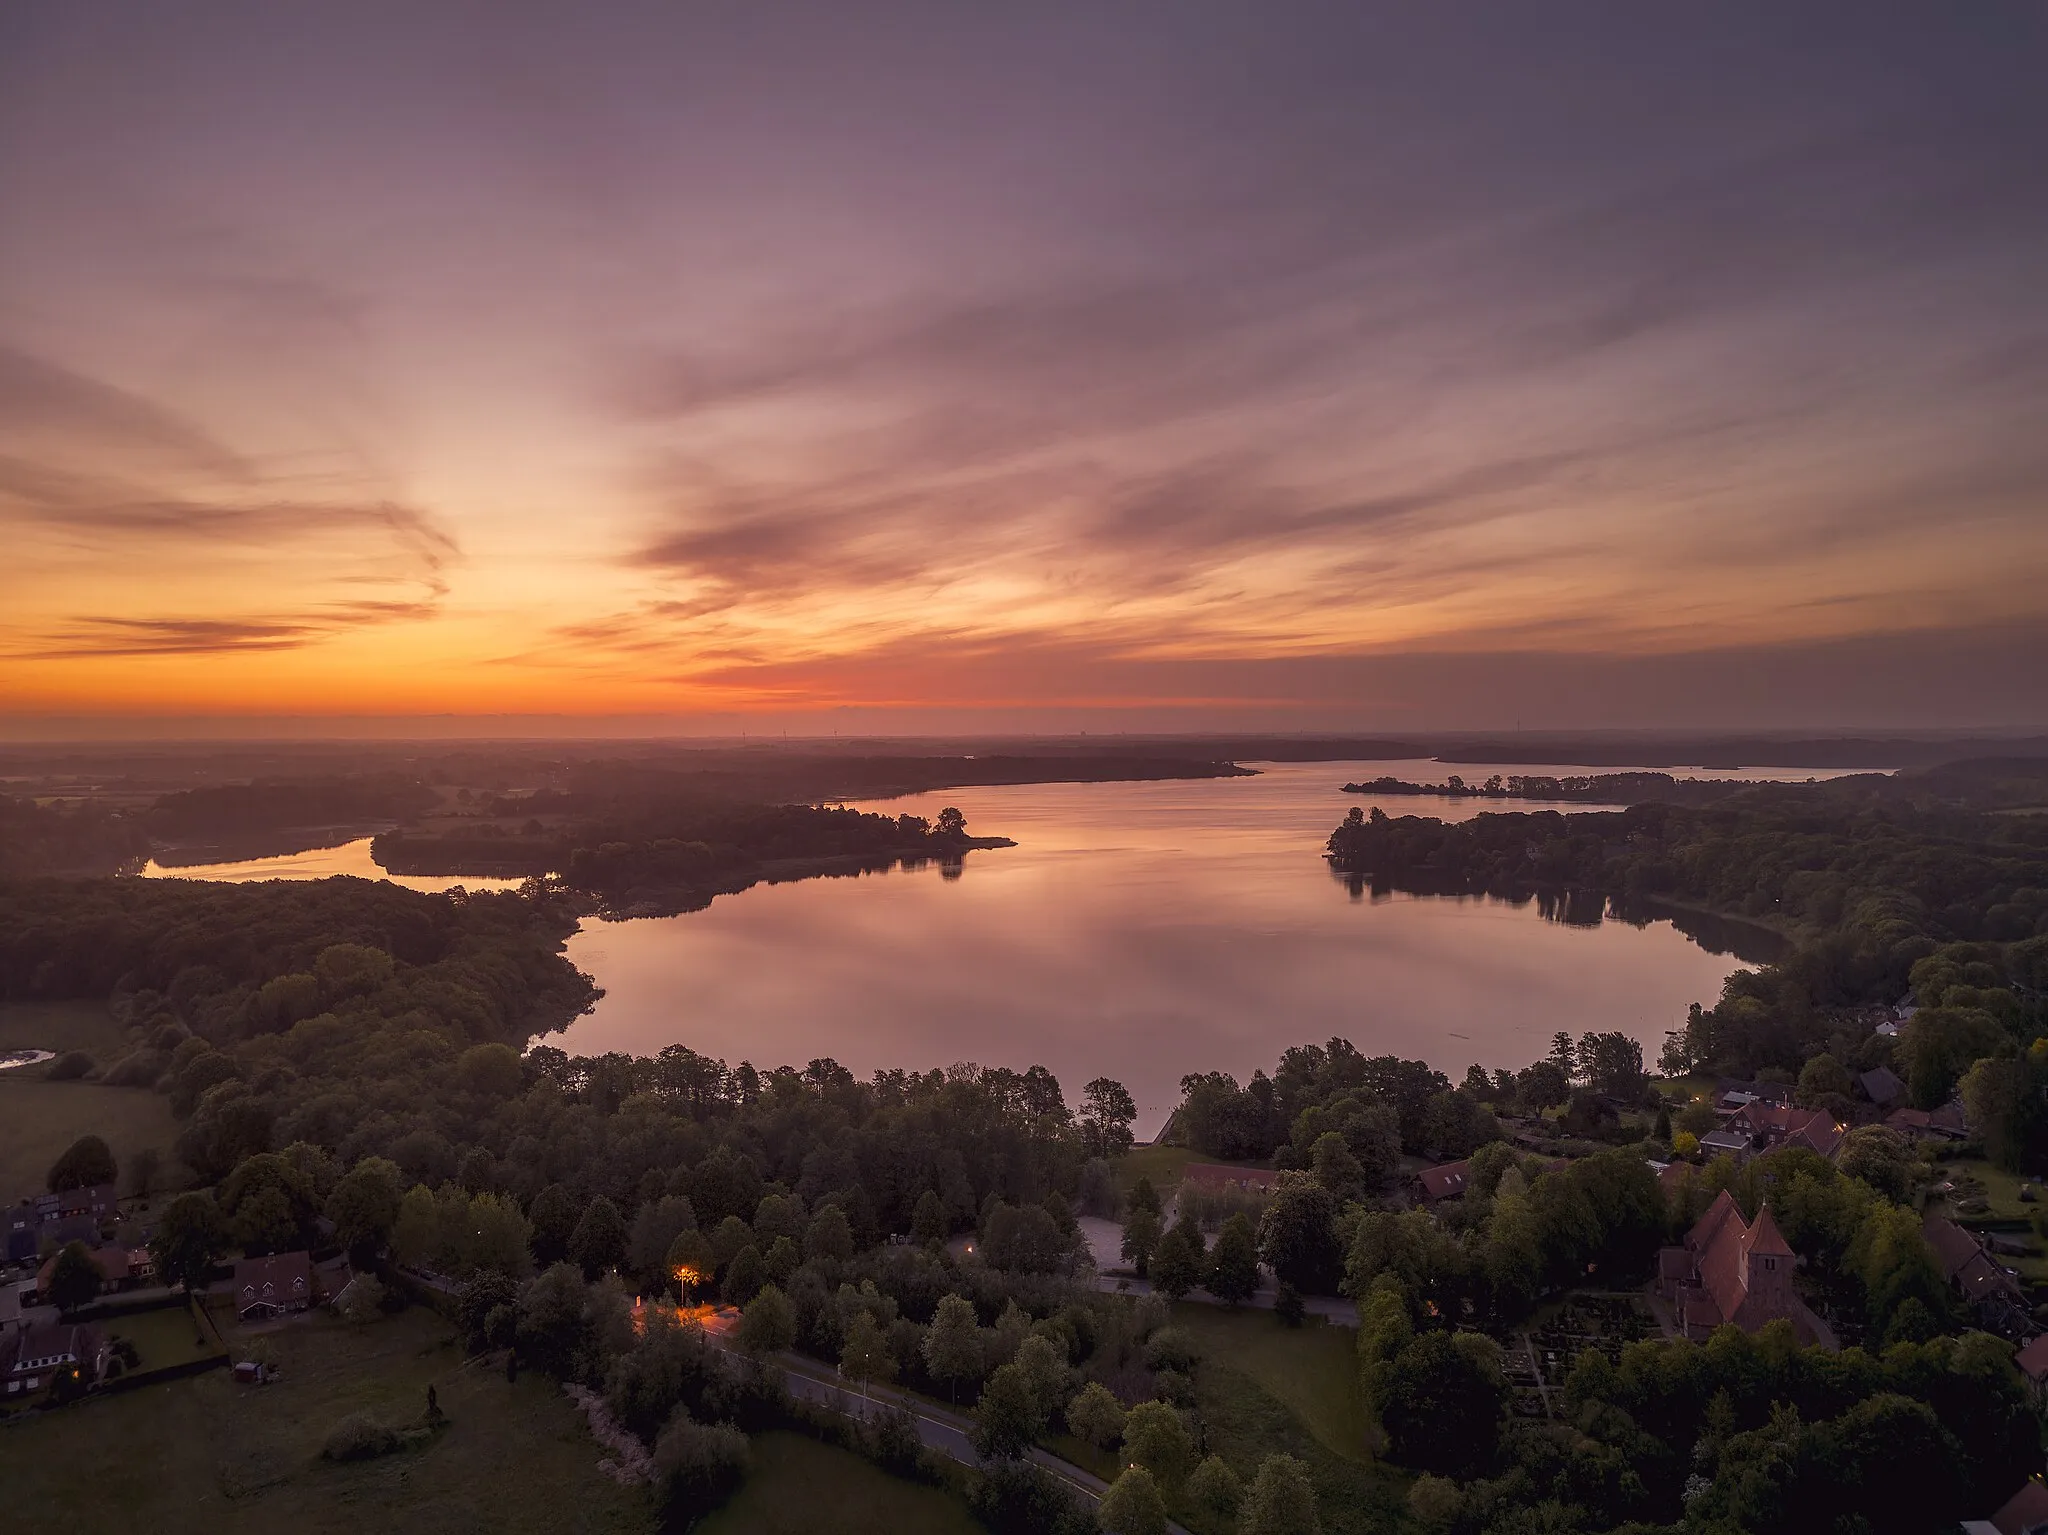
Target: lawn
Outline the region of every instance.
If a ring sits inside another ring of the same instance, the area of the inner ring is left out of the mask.
[[[270,1387],[237,1386],[223,1369],[88,1402],[0,1432],[0,1480],[13,1507],[37,1510],[37,1521],[79,1533],[161,1531],[169,1535],[267,1535],[280,1527],[302,1532],[533,1532],[652,1535],[652,1513],[644,1492],[619,1487],[595,1469],[601,1454],[568,1401],[544,1377],[527,1373],[512,1387],[496,1372],[466,1366],[434,1313],[419,1307],[361,1330],[320,1317],[268,1333],[283,1379]],[[366,1409],[399,1426],[418,1420],[430,1382],[450,1423],[425,1446],[382,1459],[340,1466],[319,1459],[319,1448],[336,1419]]]
[[[85,1082],[48,1082],[11,1072],[0,1072],[0,1176],[0,1202],[10,1202],[44,1189],[49,1168],[77,1138],[90,1132],[106,1139],[125,1175],[128,1158],[138,1149],[151,1146],[161,1152],[166,1165],[176,1166],[170,1152],[179,1130],[166,1098],[147,1088],[113,1088]]]
[[[1204,1156],[1184,1146],[1151,1144],[1136,1147],[1122,1158],[1118,1165],[1118,1174],[1125,1192],[1133,1190],[1141,1177],[1150,1179],[1155,1189],[1163,1195],[1181,1181],[1185,1167],[1191,1163],[1254,1167],[1267,1165],[1259,1162],[1235,1162]]]
[[[1303,1461],[1316,1492],[1323,1530],[1329,1535],[1379,1535],[1406,1527],[1405,1497],[1410,1478],[1384,1463],[1340,1456],[1307,1427],[1304,1419],[1248,1372],[1219,1358],[1204,1363],[1197,1372],[1198,1402],[1207,1433],[1206,1451],[1219,1455],[1248,1483],[1266,1456],[1285,1452]],[[1199,1535],[1229,1535],[1224,1529],[1201,1530]]]
[[[1270,1311],[1248,1309],[1235,1312],[1211,1305],[1184,1303],[1174,1309],[1173,1324],[1192,1336],[1206,1366],[1219,1364],[1241,1372],[1288,1408],[1328,1450],[1345,1459],[1368,1462],[1377,1429],[1362,1392],[1355,1331],[1311,1316],[1301,1329],[1286,1328]]]
[[[181,1305],[120,1314],[103,1319],[99,1324],[108,1335],[125,1338],[134,1343],[139,1355],[139,1370],[147,1371],[188,1362],[218,1353],[211,1339],[201,1339],[190,1308]]]
[[[752,1441],[752,1471],[733,1499],[694,1528],[698,1535],[985,1535],[958,1496],[890,1476],[852,1453],[786,1430],[757,1435]]]
[[[128,1052],[127,1030],[112,1018],[104,1004],[70,1001],[62,1002],[0,1002],[0,1051],[19,1049],[46,1049],[61,1053],[72,1048],[86,1050],[102,1067]]]

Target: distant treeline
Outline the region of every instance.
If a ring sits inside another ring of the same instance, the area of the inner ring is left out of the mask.
[[[1344,785],[1344,792],[1383,797],[1387,796],[1505,799],[1623,805],[1652,801],[1683,804],[1711,804],[1752,786],[1740,781],[1685,778],[1659,772],[1633,772],[1590,776],[1493,775],[1482,782],[1472,783],[1453,773],[1443,784],[1419,784],[1388,776]]]
[[[0,795],[0,879],[42,873],[73,875],[113,874],[142,866],[150,851],[149,837],[136,819],[98,806],[39,806],[34,800]]]
[[[153,837],[175,839],[231,839],[254,832],[283,828],[346,825],[405,819],[433,810],[440,798],[432,787],[417,779],[393,774],[375,774],[356,777],[333,777],[293,781],[266,781],[201,787],[160,796],[142,819],[146,829]]]

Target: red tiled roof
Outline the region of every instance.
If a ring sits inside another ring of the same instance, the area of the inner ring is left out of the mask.
[[[257,1305],[280,1307],[295,1303],[310,1304],[314,1298],[313,1277],[309,1253],[299,1251],[237,1261],[234,1280],[234,1299],[238,1312]]]
[[[2019,1369],[2032,1380],[2039,1382],[2048,1374],[2048,1334],[2041,1334],[2032,1339],[2017,1352],[2015,1362]]]
[[[2048,1522],[2048,1489],[2038,1480],[2029,1480],[1992,1516],[1991,1523],[2003,1535],[2028,1535]]]
[[[1792,1289],[1791,1272],[1795,1257],[1766,1206],[1754,1224],[1745,1221],[1731,1195],[1724,1189],[1687,1236],[1683,1251],[1667,1249],[1659,1258],[1660,1280],[1683,1280],[1677,1291],[1682,1323],[1688,1333],[1730,1323],[1751,1332],[1780,1317],[1791,1321],[1804,1339],[1826,1339],[1825,1330]],[[1680,1274],[1681,1258],[1689,1260],[1688,1274]]]
[[[1713,1201],[1688,1233],[1684,1241],[1685,1247],[1696,1253],[1702,1252],[1712,1244],[1721,1227],[1731,1216],[1740,1221],[1739,1210],[1730,1192],[1724,1189]]]
[[[1422,1169],[1418,1174],[1425,1197],[1432,1201],[1459,1196],[1466,1192],[1470,1165],[1468,1159]]]
[[[1943,1217],[1932,1217],[1925,1222],[1924,1231],[1948,1280],[1960,1286],[1971,1300],[1979,1300],[2000,1290],[2019,1296],[2019,1287],[1991,1257],[1971,1233],[1953,1221]]]
[[[109,1244],[89,1249],[90,1255],[101,1276],[103,1284],[117,1283],[131,1277],[132,1263],[129,1249],[119,1244]],[[48,1284],[59,1254],[54,1253],[43,1262],[38,1271],[37,1284],[39,1290]]]

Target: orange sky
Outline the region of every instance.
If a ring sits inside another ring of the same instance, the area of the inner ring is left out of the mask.
[[[1079,10],[843,27],[828,8],[739,19],[573,22],[532,7],[495,8],[489,33],[367,7],[313,21],[257,11],[218,33],[160,16],[113,27],[59,11],[0,22],[0,718],[434,714],[631,715],[674,721],[1167,722],[1332,727],[1530,724],[2016,724],[2048,721],[2048,683],[2009,662],[2048,638],[2048,223],[2034,178],[2047,117],[2012,40],[1915,23],[1791,49],[1767,13],[1471,36],[1450,20],[1310,14],[1283,36],[1197,5],[1172,37]]]

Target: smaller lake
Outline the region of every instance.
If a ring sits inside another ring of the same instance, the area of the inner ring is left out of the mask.
[[[49,1050],[35,1049],[19,1049],[15,1050],[0,1051],[0,1071],[38,1064],[55,1059],[55,1053]]]
[[[344,876],[386,880],[407,888],[436,894],[458,886],[471,890],[518,889],[521,880],[473,876],[412,876],[391,874],[375,863],[371,854],[371,838],[361,838],[330,847],[274,856],[186,866],[164,866],[151,859],[141,872],[144,878],[179,878],[231,882],[254,882],[277,879],[305,880]]]

